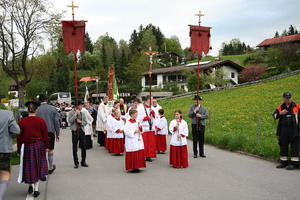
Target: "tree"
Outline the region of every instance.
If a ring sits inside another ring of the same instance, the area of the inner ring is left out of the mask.
[[[266,68],[264,66],[260,65],[253,65],[255,64],[251,65],[246,68],[241,72],[240,77],[239,77],[241,81],[246,82],[255,81],[261,79],[262,77],[266,72]]]
[[[156,39],[151,30],[147,30],[147,28],[142,34],[142,38],[140,44],[140,49],[143,51],[147,51],[149,50],[149,46],[153,47],[152,48],[152,50],[158,50],[158,45],[157,47]]]
[[[47,88],[47,82],[45,81],[32,80],[31,82],[26,85],[26,97],[29,99],[36,99],[36,97],[40,94],[45,93]]]
[[[92,55],[93,53],[93,46],[92,41],[88,33],[89,32],[86,32],[85,37],[85,42],[84,40],[85,46],[85,51],[87,51],[91,53]]]
[[[287,30],[285,29],[284,29],[281,35],[282,36],[287,36],[288,34]]]
[[[280,37],[279,36],[279,34],[277,30],[274,36],[274,38]]]
[[[220,50],[219,49],[219,54],[222,55],[239,55],[243,54],[247,51],[251,51],[251,49],[249,45],[247,47],[246,45],[243,41],[243,43],[241,43],[240,39],[236,38],[233,38],[229,43],[225,42],[222,43],[222,46]]]
[[[27,60],[31,57],[31,60],[37,52],[42,46],[43,35],[48,32],[51,24],[55,24],[59,25],[59,21],[60,15],[51,12],[52,5],[46,0],[2,0],[0,4],[0,60],[3,70],[17,83],[20,101],[19,104],[20,106],[24,105],[24,88],[31,80],[33,75],[33,71],[29,69]]]
[[[226,75],[223,69],[216,69],[214,72],[207,75],[206,74],[205,81],[206,79],[206,84],[216,85],[214,86],[218,87],[221,87],[226,86],[229,82],[229,80],[225,78],[226,76]]]

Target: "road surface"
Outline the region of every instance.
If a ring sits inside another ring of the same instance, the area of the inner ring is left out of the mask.
[[[63,129],[61,133],[61,141],[56,143],[55,154],[55,161],[57,168],[52,175],[48,176],[47,181],[40,183],[40,189],[41,195],[35,199],[54,200],[121,200],[144,200],[169,199],[174,200],[178,199],[213,200],[217,199],[228,200],[242,200],[251,199],[267,200],[300,199],[300,170],[288,171],[284,169],[275,169],[276,163],[237,153],[226,151],[207,145],[205,147],[207,158],[193,158],[192,145],[192,141],[188,141],[189,159],[189,167],[184,169],[177,169],[173,168],[168,165],[169,157],[168,153],[160,155],[151,163],[147,162],[147,168],[143,169],[141,173],[137,174],[127,173],[124,168],[125,162],[125,156],[117,157],[110,154],[104,148],[99,146],[94,138],[94,147],[87,151],[87,158],[88,168],[79,167],[79,169],[74,169],[73,166],[71,142],[71,134],[69,129]],[[12,178],[4,200],[16,200],[33,199],[32,195],[27,195],[28,186],[23,183],[18,185],[17,180],[18,166],[13,166]]]

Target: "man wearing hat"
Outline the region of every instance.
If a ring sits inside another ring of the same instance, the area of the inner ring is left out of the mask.
[[[194,158],[197,158],[198,154],[198,150],[197,148],[199,142],[199,156],[203,158],[207,158],[206,157],[204,153],[204,144],[205,124],[205,119],[207,119],[206,109],[205,107],[201,105],[202,97],[196,95],[193,100],[195,101],[194,105],[190,106],[188,115],[192,120],[192,130],[193,142],[193,146]]]
[[[280,164],[275,167],[279,168],[286,168],[287,170],[291,170],[295,169],[299,167],[299,145],[300,123],[300,106],[294,102],[293,102],[292,98],[292,94],[289,92],[285,92],[283,95],[283,99],[284,103],[277,108],[273,115],[274,119],[279,119],[277,130],[277,136],[279,137],[280,155]],[[289,149],[289,144],[291,147],[291,159],[290,164],[288,160]]]
[[[72,132],[72,139],[74,167],[76,169],[78,168],[79,164],[77,153],[78,149],[78,143],[82,144],[81,145],[81,166],[85,167],[89,167],[88,166],[86,162],[86,139],[84,130],[84,126],[87,125],[87,122],[85,114],[81,111],[83,107],[83,102],[79,99],[75,105],[76,107],[71,112],[70,110],[69,116],[70,128]]]
[[[38,99],[41,103],[41,106],[38,107],[36,116],[43,118],[45,120],[48,131],[49,141],[48,161],[49,169],[49,174],[52,174],[56,168],[56,166],[54,163],[54,153],[55,141],[59,143],[60,129],[60,118],[59,114],[57,110],[54,106],[48,105],[48,99],[46,95],[44,94],[40,94],[38,98]]]

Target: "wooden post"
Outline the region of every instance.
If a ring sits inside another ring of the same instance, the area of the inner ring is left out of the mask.
[[[212,117],[212,111],[207,112],[209,113],[209,131],[211,135],[212,133],[213,124]]]
[[[261,121],[259,117],[257,119],[257,144],[260,144],[260,140],[261,130]]]

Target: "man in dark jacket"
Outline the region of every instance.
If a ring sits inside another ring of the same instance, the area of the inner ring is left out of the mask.
[[[295,169],[299,167],[299,145],[300,123],[300,106],[294,102],[293,102],[292,98],[292,94],[289,92],[284,92],[283,97],[284,103],[277,108],[273,115],[274,119],[279,119],[277,130],[277,136],[279,137],[280,155],[280,164],[276,168],[286,168],[287,170],[291,170]],[[289,145],[291,146],[291,161],[289,166],[288,153]]]
[[[202,97],[196,95],[193,100],[195,101],[195,104],[191,106],[190,106],[188,115],[192,120],[192,130],[193,142],[193,146],[194,158],[197,158],[198,152],[197,147],[198,141],[199,143],[199,156],[203,158],[205,158],[206,157],[204,153],[204,144],[205,124],[205,119],[209,118],[208,117],[208,115],[206,113],[206,109],[205,107],[201,105]]]
[[[60,118],[59,114],[56,108],[53,106],[47,104],[48,100],[47,96],[44,94],[40,94],[39,97],[39,101],[41,102],[41,106],[38,107],[37,114],[36,116],[40,117],[44,119],[46,123],[48,131],[49,143],[48,160],[49,170],[49,174],[52,174],[55,169],[56,169],[56,165],[52,163],[54,163],[54,158],[53,154],[55,143],[55,139],[57,143],[58,141],[59,143],[60,128],[60,121],[59,123]]]

